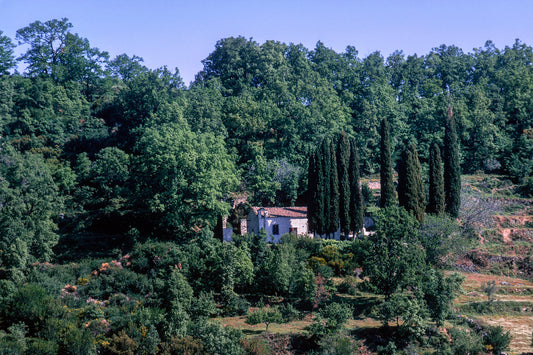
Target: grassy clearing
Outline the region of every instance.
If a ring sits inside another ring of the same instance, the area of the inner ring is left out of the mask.
[[[486,305],[487,297],[481,290],[482,285],[490,281],[495,281],[499,289],[495,296],[495,300],[486,312],[491,314],[471,314],[471,316],[487,324],[495,326],[500,325],[506,330],[510,332],[513,337],[510,347],[511,352],[519,354],[524,353],[533,353],[533,347],[531,347],[531,342],[533,327],[533,282],[525,280],[504,276],[467,273],[462,273],[465,278],[463,285],[464,293],[455,300],[455,303],[458,307],[458,312],[463,307],[470,310],[476,306],[481,306]]]
[[[246,316],[240,316],[238,317],[228,317],[215,319],[223,325],[236,329],[240,329],[246,336],[253,336],[261,334],[266,331],[266,327],[264,323],[255,325],[250,325],[246,323]],[[283,324],[275,324],[273,323],[269,325],[269,333],[286,334],[292,333],[305,334],[305,328],[313,322],[311,316],[308,316],[301,320],[298,320]]]

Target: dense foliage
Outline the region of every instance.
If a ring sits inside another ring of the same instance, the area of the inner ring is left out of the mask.
[[[456,275],[446,277],[436,269],[447,252],[460,245],[461,229],[455,220],[441,214],[445,192],[448,213],[456,217],[460,202],[460,172],[499,172],[524,185],[524,194],[531,194],[533,177],[533,49],[520,41],[499,50],[489,41],[469,54],[454,46],[443,45],[420,57],[396,52],[385,58],[377,51],[361,59],[353,46],[338,54],[319,41],[314,49],[272,41],[261,44],[241,37],[220,39],[190,86],[183,83],[178,70],[145,68],[141,57],[122,54],[113,59],[73,31],[67,19],[34,22],[16,32],[16,39],[24,51],[16,58],[14,41],[0,32],[0,347],[8,353],[243,354],[266,345],[244,341],[241,332],[208,320],[215,316],[247,315],[251,305],[261,310],[250,314],[249,323],[275,324],[309,314],[314,321],[307,339],[310,349],[337,352],[364,348],[346,333],[345,324],[358,309],[337,300],[332,277],[350,276],[361,266],[368,279],[361,287],[385,297],[373,309],[386,327],[396,323],[396,342],[379,344],[383,353],[419,341],[432,331],[429,322],[441,325],[452,316],[450,304],[462,281]],[[321,235],[331,235],[341,228],[343,234],[354,234],[362,228],[364,205],[375,197],[359,177],[382,172],[382,209],[375,214],[378,232],[367,238],[340,242],[283,237],[281,244],[267,245],[265,234],[236,236],[231,244],[212,237],[212,231],[235,197],[246,196],[252,205],[299,205],[309,201],[310,229]],[[450,353],[479,352],[484,342],[494,349],[506,349],[510,335],[499,329],[472,332],[452,327],[449,340],[428,336]],[[423,220],[425,191],[421,184],[430,163],[429,211],[434,214]],[[341,287],[348,293],[357,293],[354,279],[346,278]],[[394,168],[399,176],[401,207],[396,207]],[[402,159],[401,152],[408,142],[414,144]]]

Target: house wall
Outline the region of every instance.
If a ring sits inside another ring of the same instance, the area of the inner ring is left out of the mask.
[[[257,216],[252,209],[248,215],[246,221],[247,226],[246,231],[248,233],[259,233],[262,227],[264,228],[268,237],[268,242],[278,243],[282,235],[289,233],[290,228],[297,228],[298,235],[306,235],[310,237],[314,237],[314,234],[308,232],[307,218],[274,217]],[[329,238],[339,240],[341,235],[340,228],[332,235],[315,236],[318,238],[329,239]],[[365,222],[365,227],[373,226],[373,221],[371,218],[365,217],[364,224]],[[273,225],[275,224],[279,225],[279,235],[273,235]],[[368,235],[370,232],[363,230],[363,235]]]
[[[268,217],[266,219],[266,231],[268,236],[267,241],[269,242],[278,243],[282,235],[290,233],[290,228],[297,228],[298,235],[307,235],[307,218],[274,217],[276,218]],[[274,224],[279,226],[279,233],[276,235],[273,234],[273,228]]]
[[[247,228],[246,232],[249,233],[255,233],[255,234],[259,233],[260,229],[259,224],[259,217],[255,214],[253,210],[249,212],[249,213],[246,220],[246,224]]]

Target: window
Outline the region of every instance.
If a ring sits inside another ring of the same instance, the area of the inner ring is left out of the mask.
[[[272,224],[272,231],[273,235],[279,235],[279,226],[278,224],[274,224],[273,226]]]
[[[292,227],[290,228],[289,229],[289,233],[294,234],[298,234],[297,229],[296,227]]]

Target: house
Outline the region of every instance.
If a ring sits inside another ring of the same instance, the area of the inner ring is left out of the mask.
[[[328,236],[318,236],[308,230],[307,207],[252,207],[246,218],[240,221],[240,225],[241,229],[240,234],[253,233],[258,234],[263,228],[267,235],[267,242],[278,243],[282,235],[292,233],[302,236],[325,238],[330,238],[339,240],[341,235],[340,229],[332,235]],[[368,228],[373,229],[374,225],[374,219],[364,216],[364,225],[367,229],[363,228],[363,234],[366,235],[373,233],[368,231]],[[232,229],[227,227],[224,231],[224,241],[232,241]]]
[[[290,233],[313,236],[308,232],[307,213],[307,207],[252,207],[246,219],[246,227],[247,233],[258,233],[262,229],[266,230],[269,242],[277,243],[282,235]]]

